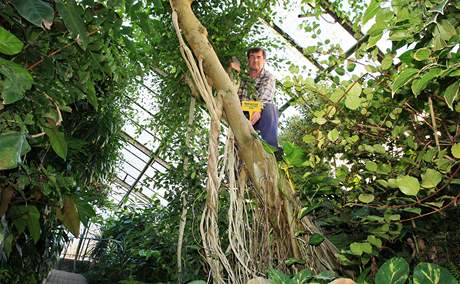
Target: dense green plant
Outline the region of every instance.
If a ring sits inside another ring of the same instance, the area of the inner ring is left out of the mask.
[[[86,274],[90,283],[113,283],[125,279],[129,279],[151,283],[177,281],[176,262],[177,226],[178,228],[177,215],[169,209],[161,206],[158,201],[147,208],[137,209],[127,207],[116,213],[111,218],[107,219],[101,228],[102,232],[101,239],[92,253],[94,264]],[[184,249],[185,276],[184,281],[207,277],[203,273],[203,268],[199,250],[200,246],[200,238],[195,238],[189,233],[185,236],[188,240]]]
[[[308,116],[292,122],[286,133],[286,139],[298,144],[286,143],[286,168],[291,167],[299,195],[306,203],[299,217],[313,213],[332,236],[329,236],[342,251],[339,257],[344,266],[370,267],[375,274],[376,265],[395,255],[402,256],[414,262],[431,261],[458,265],[458,219],[460,136],[458,129],[460,106],[458,102],[459,50],[460,33],[458,28],[460,6],[454,1],[372,1],[361,17],[363,21],[376,20],[367,33],[369,38],[348,61],[334,59],[328,62],[337,69],[332,78],[316,82],[312,79],[296,75],[287,79],[283,86],[298,96],[308,93]],[[388,32],[392,45],[379,64],[376,43]],[[366,73],[356,74],[351,63],[364,65]],[[364,54],[371,54],[371,62],[363,61]]]
[[[367,270],[358,277],[357,282],[362,283],[389,284],[405,284],[409,279],[409,283],[414,283],[423,284],[421,283],[455,284],[459,283],[451,273],[445,268],[435,264],[422,262],[417,264],[411,273],[410,267],[406,260],[402,258],[394,257],[383,263],[376,273],[375,276],[375,281],[369,280],[368,279],[369,270]],[[334,272],[326,271],[315,275],[307,269],[302,270],[291,276],[277,270],[273,269],[268,272],[269,279],[275,284],[312,284],[327,283],[338,277]]]
[[[92,1],[53,1],[29,0],[25,1],[0,1],[0,176],[2,229],[1,238],[1,269],[1,283],[37,283],[46,276],[56,261],[64,243],[68,241],[67,230],[78,236],[81,220],[85,225],[94,214],[93,206],[107,206],[108,184],[117,161],[122,123],[122,107],[127,104],[124,97],[130,90],[134,76],[143,74],[139,60],[134,63],[129,59],[143,52],[142,46],[135,46],[129,34],[133,29],[122,27],[123,22],[113,7],[97,4]]]

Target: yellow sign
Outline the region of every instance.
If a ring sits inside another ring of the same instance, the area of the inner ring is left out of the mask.
[[[263,104],[261,103],[263,102],[255,101],[242,101],[242,110],[245,111],[249,112],[249,120],[251,120],[254,113],[255,112],[261,112]]]

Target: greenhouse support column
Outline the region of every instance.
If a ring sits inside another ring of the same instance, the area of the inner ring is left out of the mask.
[[[88,229],[89,228],[85,227],[83,232],[80,236],[79,242],[78,244],[76,253],[74,259],[73,268],[73,272],[77,271],[76,270],[76,264],[79,254],[82,244],[83,238],[85,235]]]

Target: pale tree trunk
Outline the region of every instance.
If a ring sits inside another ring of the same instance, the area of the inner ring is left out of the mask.
[[[258,199],[258,206],[255,210],[253,216],[259,217],[260,223],[253,221],[255,227],[264,229],[255,234],[261,241],[255,244],[254,254],[257,259],[252,260],[260,275],[265,273],[267,268],[275,263],[279,268],[283,266],[282,261],[292,257],[306,260],[306,265],[315,271],[337,269],[336,248],[327,240],[317,247],[306,245],[311,234],[321,232],[307,216],[299,221],[296,217],[300,207],[293,190],[283,176],[279,176],[277,164],[273,155],[265,152],[252,127],[241,110],[236,88],[221,64],[214,50],[207,39],[207,32],[196,17],[191,8],[192,0],[171,0],[171,5],[173,9],[173,17],[177,12],[178,24],[196,59],[201,64],[207,80],[211,82],[222,102],[223,113],[233,133],[238,145],[239,156],[244,163],[245,167],[255,189],[253,195]],[[215,264],[215,260],[220,260],[226,269],[228,277],[234,277],[233,272],[228,270],[228,261],[220,255],[207,255],[207,259]],[[218,198],[213,194],[210,200],[208,195],[207,210],[216,210],[218,206]],[[219,275],[213,275],[214,283],[223,283],[223,277]],[[215,237],[217,233],[215,229],[201,234],[206,238],[206,234],[211,234]],[[303,231],[306,235],[297,238],[294,234],[298,231]],[[222,274],[222,269],[216,268],[211,272],[215,274]],[[269,239],[268,234],[272,234],[274,239]],[[180,40],[182,49],[185,43]],[[244,281],[236,279],[239,284]],[[211,164],[217,164],[214,159]],[[178,38],[182,34],[178,32]],[[214,129],[216,124],[212,124]]]

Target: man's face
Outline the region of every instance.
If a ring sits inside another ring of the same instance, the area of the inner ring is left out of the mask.
[[[258,72],[261,71],[265,63],[265,60],[263,55],[263,51],[258,51],[260,52],[254,52],[249,54],[249,59],[248,57],[249,62],[249,66],[250,70]]]

